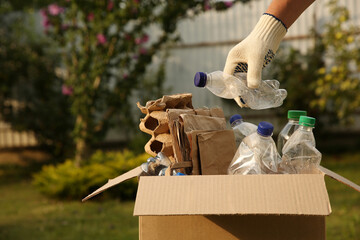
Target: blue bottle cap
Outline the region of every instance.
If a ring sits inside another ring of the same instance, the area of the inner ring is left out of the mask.
[[[229,121],[230,123],[231,124],[237,120],[242,119],[242,116],[238,114],[236,114],[232,116],[231,117]]]
[[[257,132],[261,135],[267,137],[267,136],[271,136],[273,132],[273,125],[271,123],[264,121],[263,121],[258,124]]]
[[[198,72],[195,74],[194,81],[194,85],[197,87],[205,87],[207,80],[207,74],[203,72]]]
[[[187,175],[179,172],[174,175],[176,176],[183,176]]]

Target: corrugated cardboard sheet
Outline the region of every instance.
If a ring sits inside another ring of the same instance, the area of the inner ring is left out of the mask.
[[[302,175],[297,175],[218,175],[198,176],[140,177],[137,196],[133,214],[137,216],[178,215],[214,215],[237,214],[241,215],[252,214],[276,214],[299,215],[318,215],[323,216],[331,214],[331,209],[323,175],[317,174]]]
[[[233,240],[278,240],[282,239],[287,240],[325,240],[325,216],[285,215],[210,215],[206,216],[139,216],[139,239],[142,240]]]

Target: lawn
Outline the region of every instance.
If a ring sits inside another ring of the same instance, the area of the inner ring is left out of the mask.
[[[23,240],[48,240],[69,240],[92,239],[101,240],[122,239],[127,240],[138,239],[137,218],[132,216],[134,202],[120,202],[116,200],[98,201],[89,201],[85,203],[78,201],[59,201],[47,198],[38,193],[31,184],[30,179],[17,178],[1,181],[0,186],[0,240]],[[327,239],[331,240],[338,239],[360,239],[360,193],[345,186],[331,179],[326,180],[333,213],[327,219]],[[340,174],[360,184],[360,154],[349,154],[340,156],[324,156],[323,165]]]

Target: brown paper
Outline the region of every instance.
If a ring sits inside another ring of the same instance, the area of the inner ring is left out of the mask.
[[[192,109],[193,108],[192,103],[192,94],[190,93],[185,93],[183,94],[166,95],[159,99],[155,100],[151,100],[147,102],[145,106],[142,106],[138,101],[137,105],[141,112],[145,114],[149,113],[153,111],[163,111],[168,108],[186,109],[188,108]]]
[[[234,156],[236,149],[234,132],[231,130],[223,130],[219,131],[214,131],[206,133],[199,133],[197,139],[198,137],[198,143],[201,166],[201,171],[202,175],[226,175],[228,167]]]
[[[195,130],[221,130],[226,129],[226,122],[225,118],[214,117],[208,116],[197,115],[181,114],[179,120],[180,121],[184,123],[184,130],[186,133]]]
[[[225,118],[221,117],[223,113],[221,108],[207,109],[209,108],[200,108],[198,109],[167,109],[167,115],[169,123],[170,133],[172,137],[173,147],[173,151],[177,162],[188,161],[192,161],[192,154],[194,154],[195,157],[193,165],[195,169],[191,173],[191,168],[186,171],[187,174],[200,174],[200,168],[199,159],[196,152],[192,153],[191,152],[192,147],[189,141],[189,132],[193,130],[213,130],[226,129],[226,123]]]
[[[199,153],[198,146],[197,134],[209,132],[209,130],[194,130],[187,133],[188,140],[191,148],[190,152],[190,156],[192,163],[192,175],[201,175],[201,165]]]

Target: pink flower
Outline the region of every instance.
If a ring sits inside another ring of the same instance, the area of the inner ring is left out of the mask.
[[[232,1],[224,1],[224,5],[228,8],[232,7],[233,3]]]
[[[64,12],[64,8],[61,7],[54,3],[54,4],[49,5],[48,8],[49,14],[54,16],[58,15],[63,12]]]
[[[135,40],[135,44],[137,44],[138,45],[142,43],[141,38],[136,38]]]
[[[124,73],[126,74],[123,74],[123,79],[127,79],[128,78],[128,74]]]
[[[204,3],[204,10],[206,11],[211,9],[211,7],[209,1],[210,0],[205,0]]]
[[[140,2],[140,0],[133,0],[134,3],[139,4]]]
[[[107,5],[107,10],[110,11],[113,9],[114,5],[113,1],[110,0]]]
[[[143,55],[147,53],[147,49],[145,48],[140,48],[139,52],[140,52],[141,55]]]
[[[62,94],[67,96],[71,96],[73,93],[73,88],[71,86],[63,85],[62,86]]]
[[[46,17],[47,17],[47,13],[45,9],[41,9],[40,12],[40,13],[43,18]]]
[[[125,34],[125,39],[127,40],[131,40],[132,38],[133,37],[129,34]]]
[[[87,15],[87,19],[89,22],[94,20],[95,16],[93,12],[91,12]]]
[[[146,34],[145,33],[141,39],[141,42],[144,43],[145,43],[149,40],[149,36]]]
[[[42,25],[44,28],[44,29],[46,33],[48,29],[51,25],[51,23],[48,17],[47,13],[45,9],[41,9],[40,12],[40,13],[42,17]]]
[[[145,43],[149,40],[149,36],[146,34],[144,34],[141,38],[137,38],[135,39],[135,43],[138,45],[144,43]]]
[[[104,34],[97,34],[96,38],[97,37],[98,44],[103,45],[107,42],[107,40]]]

